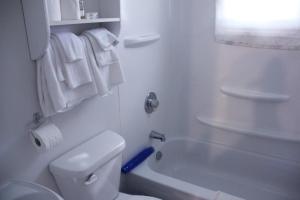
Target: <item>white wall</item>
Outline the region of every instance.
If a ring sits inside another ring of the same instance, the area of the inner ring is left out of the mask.
[[[34,63],[30,60],[28,49],[21,5],[19,0],[6,0],[2,2],[0,9],[1,16],[0,23],[1,30],[0,57],[1,64],[0,71],[1,110],[0,123],[0,182],[10,178],[13,178],[36,181],[55,189],[55,185],[52,178],[47,169],[48,163],[67,150],[86,140],[97,133],[105,129],[111,129],[120,132],[119,108],[119,99],[116,90],[112,96],[102,98],[95,98],[84,103],[77,108],[69,112],[53,118],[54,123],[60,128],[64,136],[64,144],[47,153],[40,154],[34,149],[28,136],[28,132],[27,125],[31,122],[33,113],[40,110],[37,99],[36,88],[36,75]]]
[[[152,129],[166,134],[170,136],[181,133],[184,126],[181,115],[178,115],[186,106],[182,103],[180,94],[183,89],[182,87],[184,83],[181,78],[182,76],[180,65],[171,64],[173,57],[171,49],[174,44],[170,32],[172,22],[171,13],[173,4],[171,0],[124,0],[122,4],[122,37],[134,36],[140,34],[157,33],[161,35],[161,41],[139,48],[121,49],[121,56],[124,63],[126,63],[125,68],[127,82],[121,86],[121,110],[122,128],[124,136],[128,139],[128,146],[133,147],[127,151],[126,158],[131,157],[136,152],[142,148],[144,144],[149,142],[148,136]],[[147,94],[152,91],[156,92],[160,103],[158,110],[151,115],[147,115],[144,110],[144,102]]]
[[[181,88],[173,86],[180,80],[177,72],[176,65],[170,65],[171,59],[169,33],[169,22],[170,2],[163,0],[122,0],[122,26],[121,37],[149,33],[159,33],[163,37],[160,41],[154,44],[140,48],[132,49],[125,49],[121,43],[120,48],[120,54],[127,81],[124,85],[114,91],[114,95],[103,98],[95,98],[88,101],[71,111],[53,118],[54,123],[60,128],[64,136],[64,143],[52,151],[42,154],[37,153],[28,136],[27,124],[31,122],[33,113],[40,110],[38,103],[36,91],[36,75],[34,62],[30,61],[21,5],[20,0],[2,0],[0,10],[0,89],[1,93],[0,108],[0,184],[4,181],[12,178],[35,181],[57,190],[55,183],[47,168],[49,162],[71,148],[84,141],[103,130],[110,129],[117,131],[126,139],[127,145],[125,156],[126,161],[149,143],[148,135],[152,129],[169,134],[178,134],[182,125],[177,113],[183,106],[177,106],[180,102],[177,97]],[[161,104],[159,110],[151,116],[145,114],[143,105],[146,95],[151,91],[157,92]]]
[[[277,134],[283,136],[289,133],[299,138],[300,130],[298,123],[300,116],[300,107],[298,106],[300,99],[299,87],[300,61],[300,51],[292,51],[268,50],[222,45],[214,42],[214,15],[215,1],[209,0],[176,0],[176,4],[180,5],[178,12],[180,25],[178,26],[179,30],[186,30],[182,35],[182,39],[186,45],[183,50],[186,54],[186,59],[188,74],[188,114],[187,118],[189,131],[182,134],[192,137],[203,140],[216,142],[247,150],[253,151],[295,160],[300,160],[299,154],[300,150],[299,143],[279,141],[245,136],[231,132],[209,127],[201,124],[196,120],[196,116],[200,116],[203,118],[217,120],[229,124],[251,130],[265,130],[272,136]],[[288,94],[292,97],[288,102],[280,103],[259,102],[252,100],[239,99],[221,94],[220,90],[221,86],[232,86],[246,89],[276,93]]]

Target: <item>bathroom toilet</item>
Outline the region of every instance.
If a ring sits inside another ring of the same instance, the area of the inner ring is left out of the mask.
[[[63,198],[58,195],[58,194],[46,187],[38,184],[24,181],[14,180],[12,180],[7,182],[0,186],[0,200],[64,200]]]
[[[120,193],[119,190],[121,168],[122,158],[122,153],[125,147],[125,142],[123,138],[115,132],[110,131],[106,131],[102,133],[73,149],[52,162],[49,167],[51,172],[54,176],[60,190],[65,200],[158,200],[157,198],[142,196],[137,196]]]

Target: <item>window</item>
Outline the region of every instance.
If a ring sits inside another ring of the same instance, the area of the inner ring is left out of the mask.
[[[217,41],[229,44],[250,46],[255,47],[286,49],[295,49],[300,50],[300,0],[217,0],[216,13],[216,39]]]

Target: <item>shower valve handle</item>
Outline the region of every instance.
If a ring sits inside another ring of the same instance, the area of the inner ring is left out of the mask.
[[[150,92],[148,96],[146,97],[145,104],[145,109],[146,113],[150,114],[151,113],[153,112],[158,108],[159,104],[159,99],[158,101],[157,96],[154,92]]]

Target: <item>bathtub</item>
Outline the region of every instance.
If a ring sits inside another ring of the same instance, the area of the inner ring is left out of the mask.
[[[249,200],[300,200],[300,163],[292,162],[278,158],[266,156],[230,148],[219,144],[200,142],[186,139],[176,138],[167,141],[157,148],[155,153],[139,166],[130,173],[126,178],[128,189],[134,193],[142,193],[159,197],[165,200],[212,200],[216,198],[217,191],[221,191],[239,198]],[[159,160],[160,154],[162,155]]]

